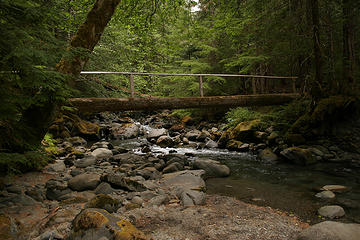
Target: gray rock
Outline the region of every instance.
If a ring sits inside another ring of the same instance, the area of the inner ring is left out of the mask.
[[[78,136],[74,137],[68,138],[65,140],[69,142],[75,147],[80,146],[85,146],[87,145],[87,141],[84,139]]]
[[[315,196],[315,197],[323,199],[331,199],[335,198],[335,194],[331,191],[324,191],[317,193]]]
[[[261,150],[259,154],[259,158],[263,161],[268,162],[276,162],[278,159],[277,155],[274,153],[273,152],[270,148],[266,148],[266,149]]]
[[[202,132],[198,130],[194,129],[196,130],[192,130],[188,132],[185,134],[185,138],[186,138],[191,141],[196,141],[199,136],[200,136]]]
[[[348,224],[330,221],[326,221],[321,223],[316,224],[308,228],[303,231],[298,235],[297,240],[356,240],[360,239],[360,224]]]
[[[70,175],[74,177],[83,173],[85,171],[81,169],[75,169],[77,168],[73,169],[70,171]]]
[[[171,147],[175,145],[175,143],[173,139],[171,137],[167,136],[161,136],[157,139],[156,143],[158,146],[166,148],[164,147]]]
[[[287,148],[280,152],[281,155],[288,160],[296,164],[303,165],[308,165],[316,163],[316,159],[314,158],[312,154],[309,150],[297,147],[289,147],[291,148]]]
[[[147,189],[144,185],[145,179],[140,176],[131,177],[127,177],[123,174],[109,174],[104,177],[105,181],[109,182],[112,186],[119,188],[125,189],[131,191],[139,192],[147,190]]]
[[[100,183],[100,175],[93,173],[84,173],[74,177],[68,181],[68,184],[71,189],[77,191],[92,190],[96,188]]]
[[[137,176],[138,175],[144,177],[146,179],[154,180],[162,178],[161,177],[161,173],[154,167],[146,167],[140,170],[136,170],[135,172]]]
[[[49,165],[48,168],[49,171],[57,172],[61,172],[65,171],[66,167],[64,161],[62,160],[56,160],[56,162],[52,164]]]
[[[214,160],[206,159],[196,159],[193,163],[194,170],[195,169],[201,169],[205,170],[207,178],[208,177],[226,177],[230,175],[230,169],[225,165],[223,165],[219,162]]]
[[[181,193],[181,199],[182,203],[185,207],[197,205],[203,205],[205,202],[205,196],[206,196],[204,192],[193,190],[187,190],[189,189],[185,190]]]
[[[337,218],[341,217],[345,215],[345,211],[344,210],[341,206],[335,205],[329,205],[331,206],[326,206],[322,207],[318,210],[318,214],[325,217],[330,218],[330,219]]]
[[[46,188],[46,195],[47,199],[52,200],[57,200],[62,196],[67,194],[71,192],[72,191],[68,188],[68,184],[66,181],[51,179],[47,181],[45,186]]]
[[[148,140],[155,139],[159,138],[159,137],[167,134],[167,130],[165,128],[157,129],[152,129],[154,128],[150,129],[148,133],[147,132],[146,137]]]
[[[132,123],[130,124],[126,124],[122,126],[124,126],[123,129],[122,135],[125,139],[129,139],[138,137],[140,133],[140,126],[138,124]]]
[[[35,204],[35,200],[28,196],[24,194],[19,194],[9,200],[15,204],[21,205],[24,206],[31,206]]]
[[[191,170],[184,170],[186,171],[182,171],[173,173],[164,174],[161,180],[161,185],[166,188],[170,189],[193,190],[197,190],[201,191],[207,188],[206,187],[204,180],[200,176],[204,175],[204,171],[200,170],[201,171]]]
[[[210,139],[207,139],[205,146],[205,148],[218,148],[218,144],[214,141]]]
[[[133,153],[125,153],[121,154],[118,154],[112,157],[111,160],[112,161],[117,162],[121,164],[129,164],[142,162],[146,159],[144,157]]]
[[[170,173],[178,171],[183,170],[183,165],[181,163],[177,162],[172,162],[174,163],[171,163],[163,169],[163,173]]]
[[[137,196],[134,196],[131,201],[133,203],[137,204],[141,206],[144,202],[144,201],[141,197]]]
[[[149,200],[146,205],[148,207],[156,206],[160,206],[160,205],[164,204],[169,201],[169,197],[166,195],[161,195],[157,196]]]
[[[92,155],[88,155],[83,158],[75,161],[74,163],[75,167],[81,168],[85,168],[89,166],[95,165],[96,163],[96,157]]]
[[[12,185],[6,188],[6,190],[10,193],[14,193],[18,194],[22,193],[22,187],[16,185]]]
[[[114,192],[114,190],[109,183],[103,182],[99,184],[96,188],[94,192],[96,193],[94,194],[110,194]]]
[[[112,157],[113,155],[111,150],[104,148],[98,148],[94,150],[91,154],[93,156],[97,159],[103,159]]]
[[[33,187],[25,191],[25,194],[29,196],[35,200],[39,202],[42,202],[45,198],[46,194],[45,196],[45,189],[42,187],[36,186],[34,187]]]

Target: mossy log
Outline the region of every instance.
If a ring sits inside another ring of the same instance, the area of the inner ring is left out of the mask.
[[[169,109],[201,108],[218,107],[256,106],[275,105],[287,103],[300,96],[297,94],[265,94],[263,95],[248,95],[226,96],[198,97],[172,98],[157,98],[153,97],[149,98],[76,98],[70,99],[71,104],[78,109],[81,113],[88,112],[118,111],[135,110],[146,110]]]

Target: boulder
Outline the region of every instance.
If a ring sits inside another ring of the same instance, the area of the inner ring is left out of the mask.
[[[283,157],[293,163],[301,165],[308,165],[316,163],[316,159],[314,158],[312,154],[309,150],[297,147],[292,147],[285,149],[279,153],[283,156]]]
[[[206,196],[204,192],[193,190],[185,189],[181,194],[180,198],[183,205],[183,206],[188,207],[196,205],[203,205],[205,202],[205,196]]]
[[[93,156],[97,159],[106,159],[112,157],[113,155],[112,151],[108,149],[104,148],[98,148],[94,150],[91,154]]]
[[[314,225],[308,228],[303,231],[298,235],[297,240],[356,240],[360,239],[360,224],[348,224],[337,222],[330,221],[326,221]]]
[[[171,137],[167,136],[162,136],[158,138],[156,142],[157,145],[164,148],[169,147],[173,147],[175,144],[174,140]]]
[[[341,217],[345,215],[345,211],[344,210],[341,206],[335,205],[329,205],[331,206],[326,206],[322,207],[318,210],[318,214],[325,217],[330,218],[330,219],[337,218]]]
[[[145,168],[138,170],[136,170],[136,175],[137,175],[141,176],[147,180],[148,179],[152,180],[156,180],[161,178],[161,173],[154,167],[145,167]]]
[[[216,142],[209,138],[208,137],[205,144],[205,148],[218,148],[218,143],[216,143]]]
[[[201,131],[195,129],[193,130],[192,130],[186,133],[185,136],[188,140],[192,141],[196,141],[197,139],[202,133]]]
[[[109,212],[110,213],[116,212],[119,207],[119,201],[115,199],[108,195],[104,194],[98,194],[85,205],[86,208],[98,208],[103,209]]]
[[[56,162],[52,164],[49,165],[48,168],[49,171],[57,172],[61,172],[65,171],[66,167],[64,161],[62,160],[56,160]]]
[[[206,177],[226,177],[230,175],[230,169],[225,165],[224,165],[217,161],[208,159],[196,159],[193,163],[193,164],[194,169],[201,169],[205,170],[205,173]]]
[[[75,191],[79,191],[92,190],[96,188],[100,183],[100,175],[93,173],[84,173],[74,177],[68,181],[68,184],[71,189]]]
[[[165,173],[170,173],[183,170],[183,165],[181,163],[177,162],[172,162],[174,163],[171,163],[167,166],[164,168],[162,172]]]
[[[89,166],[95,165],[96,163],[96,157],[92,155],[86,155],[84,158],[74,161],[74,166],[78,168],[85,168]]]
[[[241,151],[243,148],[244,143],[240,141],[232,139],[233,140],[228,141],[226,145],[226,148],[230,150],[239,151]]]
[[[159,138],[159,137],[167,134],[167,130],[165,128],[157,129],[151,128],[153,129],[150,129],[146,135],[146,137],[150,142],[150,140]]]
[[[65,140],[69,142],[75,147],[80,146],[85,146],[87,145],[87,141],[84,139],[78,136],[74,137],[68,138]]]
[[[243,140],[253,140],[255,137],[255,132],[258,128],[260,124],[260,120],[253,120],[251,121],[245,121],[238,124],[235,128],[231,130],[231,139],[234,139],[242,141]]]
[[[46,195],[47,199],[52,200],[57,200],[62,196],[67,194],[71,192],[72,191],[68,188],[68,184],[66,181],[51,179],[47,181],[45,185],[46,189]]]
[[[143,177],[139,176],[131,177],[127,177],[123,174],[109,174],[104,176],[104,180],[114,186],[112,187],[125,189],[131,191],[139,192],[147,190],[146,186],[144,184],[145,179]]]
[[[109,183],[103,182],[99,184],[96,188],[94,192],[96,193],[94,194],[110,194],[114,192],[114,190]]]
[[[82,211],[75,217],[72,223],[72,231],[69,235],[68,240],[79,240],[104,239],[102,238],[121,240],[145,240],[147,239],[144,233],[135,228],[131,223],[124,219],[118,218],[108,213],[106,210],[94,208],[90,208]]]
[[[140,133],[140,127],[138,124],[132,123],[122,123],[124,124],[116,123],[112,123],[110,130],[112,136],[116,139],[129,139],[138,137]]]
[[[262,150],[261,150],[258,156],[259,156],[260,159],[265,162],[276,162],[278,159],[277,155],[274,153],[273,152],[270,148],[266,148]]]

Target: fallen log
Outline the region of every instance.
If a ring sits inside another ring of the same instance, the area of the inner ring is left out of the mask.
[[[81,112],[98,112],[111,111],[113,112],[131,110],[147,110],[170,109],[198,108],[221,107],[255,106],[277,105],[287,103],[300,96],[298,94],[264,94],[260,95],[247,95],[225,96],[197,97],[171,98],[150,97],[142,98],[71,98],[69,102]]]

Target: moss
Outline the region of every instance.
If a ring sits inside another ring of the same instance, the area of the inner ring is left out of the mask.
[[[231,140],[226,144],[226,148],[232,150],[236,150],[240,149],[240,148],[243,144],[243,142],[232,139],[233,140]]]
[[[122,230],[117,230],[115,233],[115,240],[145,240],[147,239],[144,233],[140,231],[128,221],[123,219],[124,220],[121,220],[116,223],[120,228]]]
[[[119,205],[119,201],[115,199],[114,200],[111,196],[104,194],[98,194],[95,198],[91,199],[86,205],[87,208],[98,208],[106,210],[110,212],[114,212],[117,210]]]
[[[93,228],[99,228],[109,222],[109,219],[101,213],[97,211],[87,211],[85,210],[75,218],[73,226],[75,232],[87,230]]]
[[[247,121],[239,123],[231,132],[231,136],[230,137],[237,140],[241,140],[254,138],[254,132],[259,129],[259,128],[261,121],[257,119],[258,120]]]

